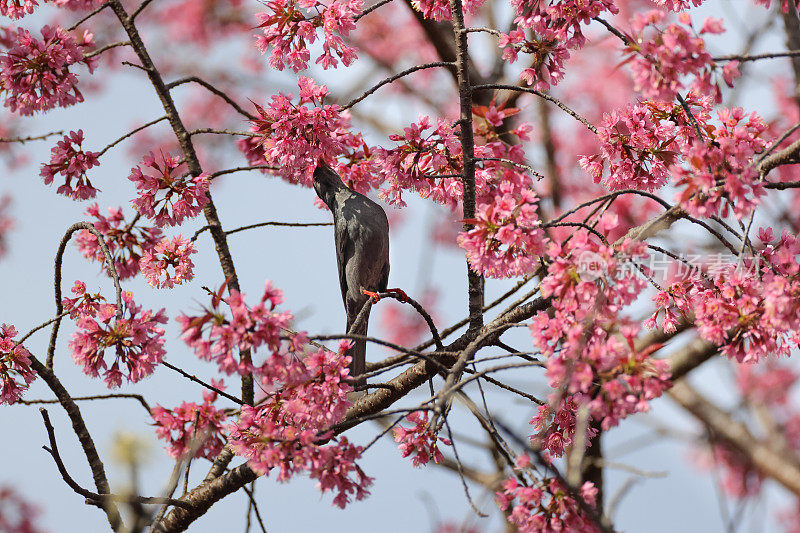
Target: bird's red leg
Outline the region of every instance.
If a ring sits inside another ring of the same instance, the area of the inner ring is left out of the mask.
[[[373,298],[374,303],[376,303],[381,300],[381,296],[378,293],[366,290],[367,289],[362,289],[362,293]]]
[[[406,293],[402,290],[398,288],[393,288],[385,290],[387,293],[391,293],[397,295],[399,301],[404,302],[404,303],[409,301],[409,298]]]

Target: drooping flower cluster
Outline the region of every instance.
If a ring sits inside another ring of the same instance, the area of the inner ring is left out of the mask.
[[[133,168],[128,179],[135,183],[139,196],[131,202],[139,213],[154,220],[155,224],[160,227],[167,225],[173,226],[180,225],[184,219],[196,217],[208,202],[209,176],[205,173],[195,176],[181,172],[182,163],[179,158],[161,153],[159,162],[151,151],[143,159],[141,165]]]
[[[57,106],[66,107],[83,101],[83,96],[76,86],[78,78],[69,68],[76,63],[84,63],[91,73],[97,60],[93,58],[85,59],[83,53],[93,46],[93,35],[87,31],[80,40],[60,27],[44,26],[41,30],[43,41],[36,40],[26,29],[12,30],[8,36],[14,44],[6,53],[0,54],[0,90],[6,94],[4,105],[13,111],[25,115],[30,115],[37,111],[46,111]]]
[[[501,483],[502,491],[496,492],[496,502],[503,511],[511,510],[507,520],[522,533],[555,533],[568,532],[595,533],[601,530],[582,510],[579,504],[555,478],[548,478],[532,481],[529,487],[514,477],[510,477]],[[595,507],[598,490],[592,482],[587,481],[579,489],[579,496],[591,507]],[[518,469],[524,469],[530,466],[529,456],[519,456],[517,460]]]
[[[548,253],[551,263],[541,285],[542,296],[551,298],[553,313],[540,312],[533,318],[530,328],[536,346],[547,358],[547,376],[554,391],[550,396],[550,405],[541,407],[538,414],[532,421],[535,432],[532,438],[552,455],[557,456],[572,442],[577,411],[582,405],[587,408],[590,419],[600,423],[603,429],[608,429],[630,414],[649,410],[649,401],[660,396],[670,385],[667,363],[649,357],[660,346],[654,345],[639,353],[634,347],[634,338],[640,327],[620,317],[620,311],[635,299],[644,286],[644,280],[637,275],[631,262],[647,257],[645,244],[625,239],[618,250],[597,242],[581,231],[573,236],[564,246],[552,243]],[[626,342],[620,340],[614,332],[620,333]]]
[[[417,467],[423,464],[428,464],[432,459],[435,464],[443,461],[443,456],[438,446],[438,441],[449,446],[452,442],[442,437],[438,437],[428,423],[429,416],[427,411],[415,411],[406,416],[406,420],[414,425],[408,428],[401,426],[394,427],[394,438],[404,458],[412,456],[413,466]]]
[[[350,345],[342,342],[338,353],[322,349],[303,356],[302,352],[303,338],[298,338],[289,352],[275,352],[257,372],[266,391],[274,391],[255,407],[244,406],[239,421],[232,426],[229,440],[231,448],[236,454],[247,458],[249,466],[261,475],[276,469],[278,481],[286,481],[299,472],[307,472],[312,479],[317,479],[320,491],[335,491],[334,504],[344,508],[354,495],[357,501],[366,497],[372,481],[355,462],[361,455],[362,449],[348,441],[346,437],[335,438],[329,427],[341,419],[350,403],[346,396],[353,388],[347,383],[349,358],[343,355]]]
[[[681,24],[672,23],[662,30],[656,26],[664,21],[668,15],[665,11],[653,10],[643,14],[636,14],[632,22],[634,34],[627,39],[626,51],[628,52],[636,90],[641,92],[648,98],[673,101],[680,90],[688,87],[700,94],[713,96],[717,102],[721,99],[720,89],[711,77],[718,68],[705,47],[705,40],[699,36],[706,33],[719,34],[725,31],[719,19],[707,18],[698,34],[692,27],[691,18],[685,13],[681,13],[679,19]],[[730,61],[722,69],[722,76],[727,85],[732,86],[734,78],[739,75],[738,62]],[[693,77],[691,82],[686,81],[686,77]]]
[[[86,175],[88,169],[99,165],[98,152],[82,151],[81,146],[84,139],[82,130],[72,131],[60,141],[51,150],[51,159],[49,164],[42,165],[40,173],[46,185],[51,185],[56,175],[60,174],[65,178],[65,182],[57,190],[57,194],[62,194],[76,200],[83,200],[95,197],[98,190],[91,183]],[[77,180],[73,186],[72,179]]]
[[[685,187],[678,195],[678,199],[689,212],[697,216],[727,215],[729,206],[738,219],[748,215],[757,205],[764,191],[752,158],[764,150],[766,143],[761,137],[766,127],[760,117],[754,112],[747,116],[741,108],[718,110],[721,125],[710,131],[710,139],[702,141],[696,140],[684,151],[686,164],[673,167],[678,186]]]
[[[109,388],[120,387],[123,376],[130,382],[135,383],[151,374],[164,357],[164,330],[160,325],[166,323],[167,318],[163,309],[155,313],[135,304],[132,294],[126,290],[122,294],[122,313],[116,318],[116,305],[106,302],[103,296],[87,294],[85,284],[77,280],[72,290],[76,297],[63,299],[64,308],[76,322],[78,328],[69,344],[74,361],[83,368],[84,373],[93,377],[102,376]],[[114,349],[114,359],[110,366],[105,360],[106,349]]]
[[[86,214],[96,219],[93,225],[102,235],[114,260],[114,266],[121,280],[135,276],[139,271],[139,264],[142,257],[147,251],[152,249],[161,239],[162,233],[160,229],[156,227],[137,226],[134,222],[126,222],[121,208],[108,207],[109,217],[100,214],[98,204],[93,204],[87,209]],[[112,276],[105,263],[105,257],[96,236],[87,230],[83,230],[76,236],[76,243],[80,251],[86,258],[101,263],[107,274]]]
[[[30,353],[25,348],[14,341],[17,332],[13,325],[4,324],[0,325],[0,404],[12,404],[16,402],[35,378],[36,374],[30,367]]]
[[[656,306],[656,309],[649,319],[644,322],[645,326],[651,329],[657,329],[657,324],[658,316],[663,313],[661,328],[665,333],[670,333],[675,331],[682,320],[687,319],[692,315],[691,296],[690,291],[693,286],[691,282],[687,280],[683,280],[672,283],[666,290],[659,291],[652,299]]]
[[[676,161],[681,148],[697,136],[682,106],[660,101],[642,101],[608,113],[604,113],[602,122],[597,129],[597,138],[600,143],[600,154],[581,157],[580,164],[597,184],[602,180],[607,187],[613,190],[630,188],[648,191],[656,190],[665,184],[670,175],[670,168]],[[686,101],[695,119],[705,124],[710,106],[709,99],[699,99],[689,94]],[[608,174],[603,181],[604,168],[608,165]]]
[[[165,238],[160,241],[152,248],[144,251],[139,263],[140,269],[150,285],[157,288],[171,288],[175,285],[179,285],[186,281],[193,279],[193,263],[189,255],[196,253],[195,245],[190,241],[178,236],[172,239]],[[168,270],[170,266],[174,269],[172,275]],[[163,274],[166,279],[161,280]]]
[[[23,18],[27,14],[32,14],[34,10],[39,4],[37,0],[0,0],[0,15],[15,19]]]
[[[199,358],[216,362],[223,373],[230,374],[238,373],[242,375],[255,371],[254,363],[237,358],[234,351],[255,350],[263,347],[272,352],[278,352],[282,346],[282,328],[288,327],[293,317],[289,312],[274,312],[275,307],[283,301],[283,293],[266,281],[264,293],[259,303],[252,307],[246,305],[243,294],[236,290],[231,290],[227,299],[221,296],[225,286],[212,299],[212,307],[200,316],[179,315],[176,319],[181,326],[183,340],[193,349]],[[230,318],[226,318],[221,306],[223,302],[230,310]]]
[[[319,160],[331,161],[343,153],[361,148],[363,144],[360,137],[349,132],[349,115],[336,104],[324,105],[323,100],[328,94],[327,86],[317,86],[312,79],[300,76],[298,82],[300,90],[298,104],[292,104],[292,95],[277,94],[273,96],[266,107],[256,106],[258,117],[253,123],[253,130],[259,134],[265,162],[278,167],[277,174],[291,183],[298,183],[308,186],[312,184],[312,173]],[[252,147],[248,148],[249,159],[255,156]]]
[[[540,2],[536,0],[512,0],[516,13],[515,23],[518,27],[507,34],[501,34],[498,45],[503,49],[503,59],[513,63],[517,60],[519,52],[532,54],[531,66],[524,69],[519,78],[538,90],[547,91],[550,87],[559,83],[564,76],[564,64],[570,57],[569,50],[583,47],[586,41],[581,26],[590,23],[592,19],[605,12],[617,14],[618,10],[613,0],[559,0],[548,2]],[[530,30],[533,37],[526,36],[526,30]]]
[[[545,251],[545,237],[537,215],[538,198],[533,190],[523,190],[514,195],[512,184],[502,183],[498,194],[491,202],[478,204],[475,220],[471,221],[474,225],[472,229],[459,235],[458,243],[466,252],[466,256],[473,270],[486,276],[498,278],[522,276],[533,271],[538,263],[538,257]]]
[[[355,27],[355,20],[363,9],[363,0],[333,0],[325,3],[314,0],[269,0],[265,5],[270,11],[255,14],[259,22],[258,28],[264,33],[257,37],[257,45],[262,54],[272,49],[269,61],[270,66],[281,71],[287,65],[296,72],[307,68],[310,57],[308,46],[317,40],[317,28],[322,28],[324,38],[322,46],[323,52],[315,61],[325,69],[337,66],[339,59],[347,67],[356,59],[356,49],[346,44],[344,40]],[[312,10],[316,12],[314,16],[307,17],[303,10]]]
[[[790,281],[784,277],[764,271],[762,281],[746,272],[738,271],[731,265],[730,271],[716,277],[714,286],[698,290],[693,300],[697,329],[702,337],[721,346],[721,353],[740,362],[754,362],[774,354],[788,356],[792,348],[796,346],[796,331],[800,324],[800,283],[797,279]]]
[[[227,414],[213,405],[219,395],[213,391],[203,391],[203,403],[199,405],[193,402],[184,402],[174,409],[168,409],[158,405],[151,410],[151,415],[155,422],[157,436],[167,442],[168,452],[172,457],[177,458],[185,457],[190,451],[194,450],[193,457],[198,458],[202,457],[211,460],[220,453],[225,443],[225,425]],[[224,382],[212,380],[211,384],[220,390],[224,390]]]

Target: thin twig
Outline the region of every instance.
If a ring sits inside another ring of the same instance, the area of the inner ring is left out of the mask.
[[[0,137],[0,143],[19,143],[23,144],[29,141],[44,140],[52,136],[61,135],[65,132],[62,130],[57,130],[59,131],[54,131],[40,135],[35,136],[19,137]]]
[[[159,122],[169,119],[166,115],[159,118],[144,124],[132,130],[114,141],[105,147],[98,153],[98,157],[99,157],[106,153],[110,149],[118,144],[124,140],[134,135],[140,131]]]
[[[360,96],[351,101],[340,109],[345,110],[349,109],[369,96],[377,91],[381,87],[407,75],[417,71],[432,68],[441,67],[454,68],[456,63],[450,62],[435,62],[414,66],[399,73],[383,80],[366,91]]]
[[[223,99],[240,114],[252,121],[256,120],[256,116],[246,111],[230,97],[224,92],[197,76],[188,76],[166,84],[166,88],[170,90],[180,85],[193,82],[198,84],[205,88],[209,91]]]
[[[239,405],[244,405],[243,401],[210,384],[206,383],[198,378],[163,360],[161,364],[200,385]]]

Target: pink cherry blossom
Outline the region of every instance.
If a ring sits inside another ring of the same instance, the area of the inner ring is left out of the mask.
[[[597,184],[602,180],[607,187],[613,190],[629,188],[652,191],[664,186],[670,174],[669,169],[678,157],[682,146],[696,137],[694,128],[682,107],[665,102],[652,101],[642,101],[635,104],[630,104],[621,110],[604,113],[602,122],[596,130],[601,147],[599,154],[581,157],[580,163]],[[690,96],[687,102],[696,120],[703,120],[710,107],[710,101],[696,99]],[[604,178],[606,166],[609,170]]]
[[[784,363],[771,359],[756,365],[746,364],[736,365],[736,384],[742,395],[750,402],[768,407],[785,406],[789,404],[789,398],[792,388],[797,382],[800,375],[792,368]]]
[[[70,311],[78,327],[69,344],[75,362],[83,368],[84,373],[93,377],[102,376],[109,388],[120,387],[123,376],[131,383],[137,382],[151,374],[164,357],[164,329],[159,325],[166,323],[167,318],[163,309],[155,313],[135,304],[131,293],[127,291],[122,293],[123,308],[121,317],[116,318],[116,307],[112,303],[98,303],[105,300],[101,297],[97,298],[92,305],[81,306],[79,302],[85,302],[85,293],[81,291],[82,286],[76,285],[76,303],[71,307],[65,299],[65,310]],[[114,348],[113,363],[109,366],[105,358],[105,353],[108,348]]]
[[[191,402],[182,402],[180,406],[173,409],[168,409],[158,405],[151,410],[151,414],[155,422],[157,436],[167,442],[169,454],[175,458],[185,457],[190,450],[195,449],[193,457],[198,458],[202,457],[212,460],[219,454],[225,443],[225,424],[227,417],[224,411],[217,408],[213,405],[217,398],[218,394],[212,391],[203,391],[203,401],[201,405]],[[225,388],[223,382],[212,380],[212,385],[221,390]]]
[[[0,404],[14,404],[21,396],[35,378],[36,374],[30,367],[30,354],[28,350],[14,341],[17,332],[13,325],[3,324],[0,328]]]
[[[267,280],[262,298],[256,305],[250,307],[245,303],[243,294],[235,290],[231,290],[228,298],[222,298],[221,294],[224,287],[212,299],[211,309],[206,310],[204,314],[196,316],[179,315],[176,319],[180,324],[184,342],[191,347],[199,358],[216,362],[222,372],[229,374],[238,373],[243,375],[256,369],[254,364],[237,358],[235,353],[244,350],[257,350],[262,347],[272,352],[279,352],[283,346],[281,337],[293,318],[290,312],[277,313],[274,308],[283,301],[282,291],[272,287],[271,283]],[[222,307],[223,302],[230,312],[230,318],[226,317]]]
[[[6,94],[4,105],[13,111],[25,115],[30,115],[37,111],[44,111],[57,107],[67,107],[83,101],[83,96],[76,85],[79,78],[68,68],[77,63],[84,63],[92,73],[96,59],[84,59],[84,52],[93,46],[93,35],[86,31],[80,40],[60,27],[44,26],[41,30],[43,41],[38,41],[26,29],[19,29],[9,34],[14,45],[5,53],[0,55],[0,86]]]
[[[132,222],[126,221],[121,208],[108,207],[109,217],[100,214],[98,204],[93,204],[87,209],[86,214],[96,219],[94,226],[102,235],[114,260],[115,268],[121,280],[135,276],[139,271],[139,264],[143,255],[161,241],[162,231],[156,227],[140,226]],[[107,274],[111,275],[105,264],[105,258],[96,236],[87,230],[83,230],[78,233],[76,240],[77,247],[86,258],[100,263]]]
[[[474,228],[459,235],[458,243],[466,252],[467,258],[473,270],[486,276],[499,278],[521,276],[531,272],[538,266],[538,256],[544,252],[546,240],[537,215],[538,198],[532,190],[522,190],[515,195],[511,184],[504,183],[491,203],[483,203],[478,205]]]
[[[339,59],[346,67],[356,59],[356,49],[346,44],[344,40],[355,27],[355,18],[362,12],[363,0],[333,0],[325,3],[312,0],[269,0],[265,5],[270,11],[256,14],[263,35],[257,36],[257,45],[262,54],[272,49],[269,62],[271,67],[281,71],[287,65],[297,72],[307,67],[310,56],[307,46],[316,41],[318,28],[322,28],[324,36],[322,47],[323,52],[315,61],[325,69],[338,66]],[[310,17],[305,14],[303,10],[313,10]]]
[[[764,477],[752,464],[744,454],[722,441],[716,441],[711,443],[709,450],[696,457],[696,463],[702,468],[715,471],[720,478],[720,486],[726,493],[735,498],[748,498],[756,496],[760,493]]]
[[[403,458],[412,456],[412,462],[415,467],[431,462],[438,463],[443,460],[443,456],[438,447],[437,440],[448,446],[451,444],[449,440],[438,436],[429,425],[428,411],[415,411],[406,416],[406,421],[415,424],[411,427],[407,428],[399,425],[394,428],[394,438],[397,443]]]
[[[181,171],[182,163],[177,157],[161,153],[160,161],[156,161],[156,156],[151,152],[143,158],[141,165],[133,168],[128,179],[135,183],[139,196],[131,202],[139,213],[154,220],[155,224],[160,227],[167,225],[173,226],[180,225],[185,219],[197,216],[208,202],[209,176],[205,173],[195,176],[191,176]]]
[[[71,132],[60,141],[51,150],[51,159],[49,164],[42,165],[40,174],[44,179],[46,185],[53,183],[54,177],[60,173],[66,180],[57,190],[57,194],[62,194],[76,200],[82,200],[95,197],[98,190],[91,183],[86,175],[87,170],[99,164],[98,157],[100,152],[83,151],[81,147],[83,140],[83,130]],[[71,181],[75,180],[74,187]]]
[[[37,0],[0,0],[0,15],[8,17],[12,19],[18,19],[23,18],[26,14],[30,14],[34,12],[34,10],[39,4]]]
[[[747,116],[741,108],[718,110],[721,125],[710,130],[710,141],[694,140],[684,152],[685,164],[676,163],[673,167],[678,186],[684,189],[675,196],[692,215],[706,217],[717,215],[727,216],[728,209],[732,208],[734,215],[740,219],[749,214],[759,202],[764,190],[753,161],[753,156],[764,150],[766,143],[761,136],[766,127],[761,118],[754,112]]]
[[[594,0],[589,2],[582,0],[558,0],[546,3],[535,0],[511,0],[517,16],[514,21],[517,27],[507,34],[501,34],[498,44],[503,49],[503,59],[512,62],[516,61],[520,52],[532,55],[532,59],[527,61],[533,66],[524,69],[519,78],[538,90],[546,91],[561,81],[564,76],[564,65],[570,56],[570,50],[583,47],[586,41],[582,27],[604,12],[617,13],[618,9],[612,0]],[[531,30],[532,37],[526,36],[525,30]]]
[[[312,182],[312,173],[319,160],[333,161],[337,156],[362,147],[363,143],[360,137],[349,132],[349,114],[335,104],[324,105],[323,100],[328,94],[327,86],[317,86],[312,79],[299,76],[299,103],[292,104],[292,95],[275,94],[266,107],[256,106],[258,117],[253,123],[253,130],[260,135],[259,139],[265,163],[278,166],[277,175],[290,182],[310,186]],[[246,146],[249,161],[258,162],[257,151],[251,146]]]
[[[533,479],[530,485],[523,484],[515,477],[510,477],[501,483],[502,490],[495,494],[498,507],[509,514],[507,520],[522,533],[558,533],[569,532],[596,533],[600,531],[599,527],[584,513],[579,505],[574,499],[555,478]],[[594,507],[598,492],[593,483],[587,481],[579,488],[578,492],[588,505]],[[518,464],[525,465],[530,463],[530,459],[524,457],[517,460]]]
[[[285,481],[304,471],[313,479],[317,479],[320,491],[335,491],[334,505],[344,508],[353,495],[358,501],[367,496],[372,481],[355,462],[361,455],[362,449],[348,441],[347,437],[334,437],[326,428],[342,419],[349,404],[347,393],[353,390],[347,382],[349,358],[343,355],[350,344],[342,343],[338,352],[322,349],[303,355],[303,342],[301,338],[296,340],[289,352],[275,352],[256,373],[270,394],[255,407],[243,406],[240,419],[230,429],[229,444],[235,453],[246,458],[250,467],[260,474],[267,474],[274,470],[279,481]]]
[[[172,239],[165,238],[160,241],[152,248],[144,251],[139,263],[140,269],[150,285],[159,288],[171,288],[175,285],[179,285],[186,281],[193,279],[193,263],[189,255],[196,253],[195,244],[178,236]],[[174,269],[172,275],[167,271],[170,266]],[[162,274],[166,277],[162,282],[161,278]]]

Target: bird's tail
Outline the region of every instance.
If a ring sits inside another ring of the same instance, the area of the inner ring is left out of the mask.
[[[353,345],[347,353],[352,358],[349,366],[351,378],[364,373],[366,360],[366,341],[362,340],[353,340]],[[355,322],[355,317],[352,321],[348,318],[347,325],[347,330],[349,335],[359,335],[366,336],[368,328],[369,310],[367,314],[361,322],[353,327],[353,322]],[[363,384],[367,381],[364,379],[360,379],[355,382],[355,385]]]

